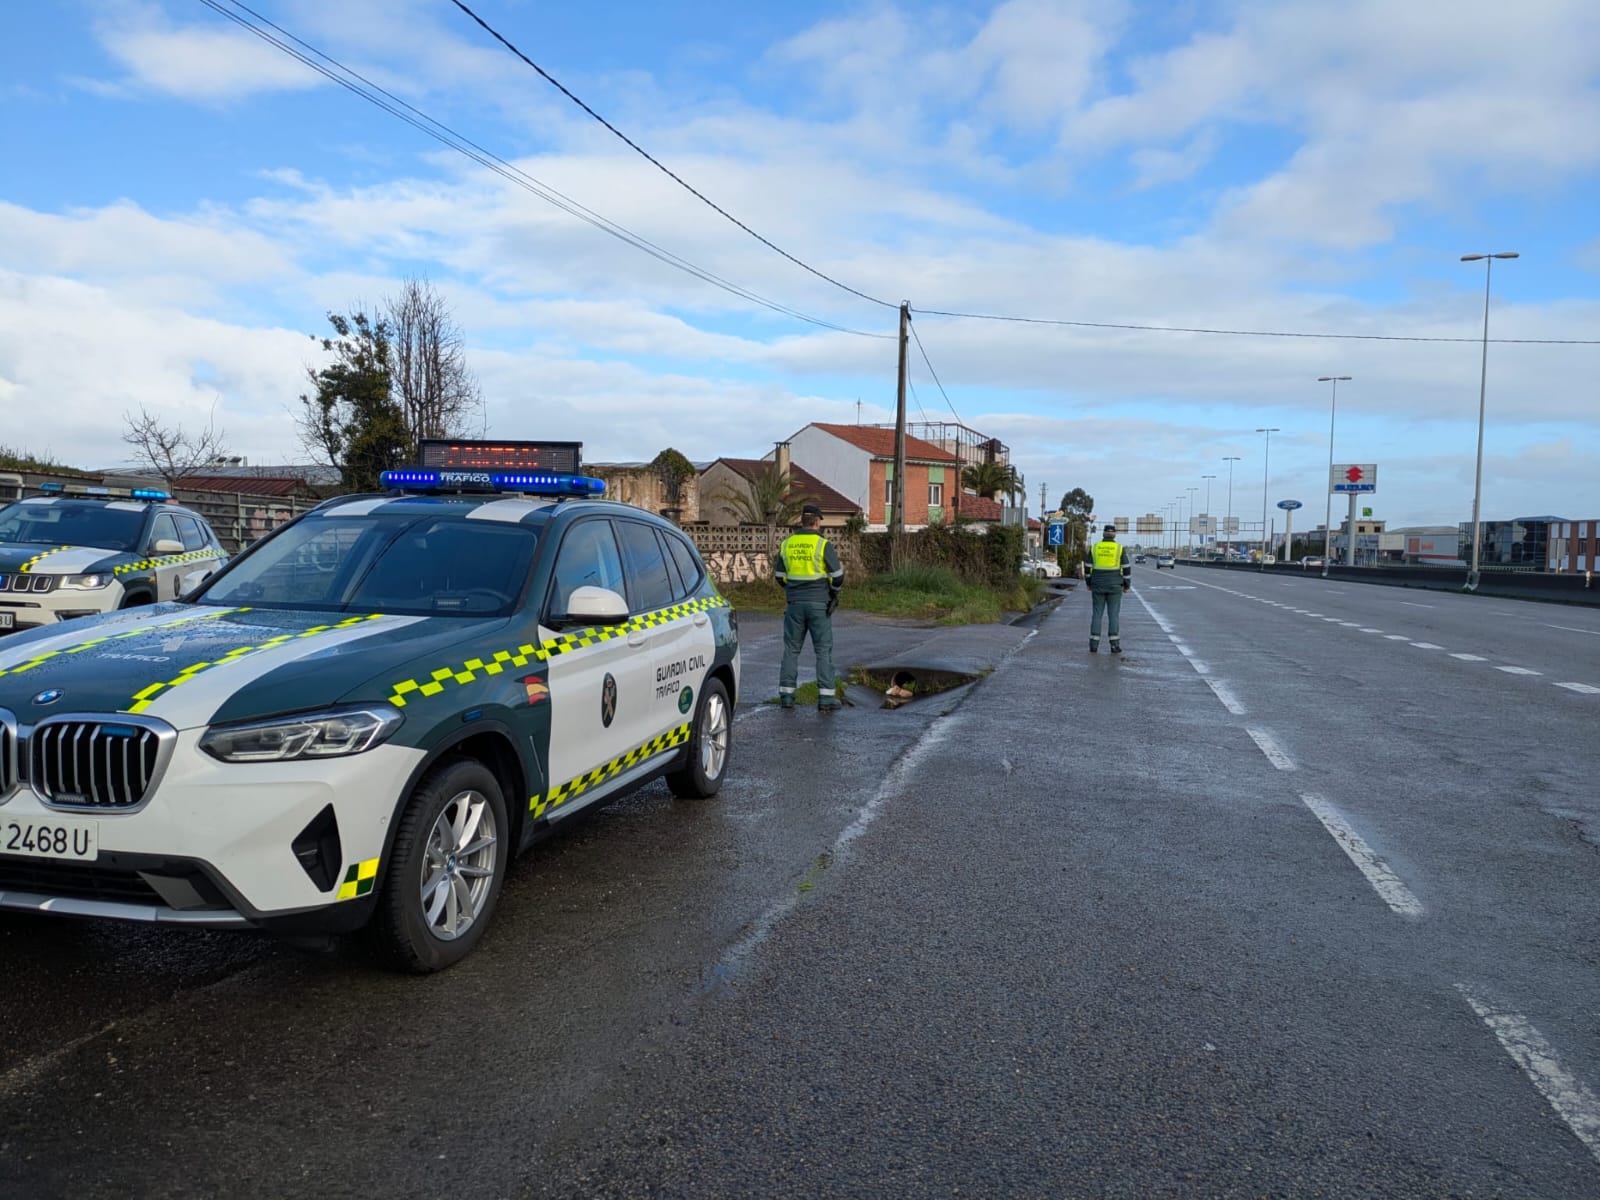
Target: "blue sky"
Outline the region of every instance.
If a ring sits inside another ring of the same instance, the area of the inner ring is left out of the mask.
[[[738,286],[846,330],[889,336],[904,298],[949,402],[912,346],[913,418],[959,419],[1008,443],[1031,496],[1084,486],[1104,517],[1165,511],[1179,495],[1224,514],[1233,454],[1232,511],[1259,520],[1263,496],[1303,500],[1300,527],[1320,522],[1329,452],[1329,374],[1354,376],[1339,392],[1333,458],[1381,465],[1375,512],[1396,525],[1469,519],[1476,443],[1484,269],[1457,261],[1467,251],[1519,250],[1494,272],[1491,336],[1600,340],[1600,9],[1589,0],[1382,2],[1047,0],[938,4],[744,4],[622,3],[600,6],[478,0],[470,7],[585,101],[730,213],[816,270],[888,304],[867,302],[796,267],[681,190],[486,35],[449,0],[256,0],[249,7],[579,204]],[[91,467],[125,460],[121,418],[141,407],[185,428],[215,420],[232,451],[258,463],[303,460],[291,418],[328,311],[377,304],[409,274],[426,276],[455,308],[496,435],[582,439],[591,461],[644,460],[669,444],[697,459],[758,454],[808,420],[893,419],[895,342],[834,331],[768,311],[663,265],[499,178],[306,69],[196,0],[63,0],[0,8],[0,444]],[[1490,345],[1483,514],[1600,516],[1600,345]],[[1469,339],[1465,343],[1319,340],[1150,333],[940,318],[931,309],[1129,324]],[[1259,427],[1278,427],[1266,465]]]

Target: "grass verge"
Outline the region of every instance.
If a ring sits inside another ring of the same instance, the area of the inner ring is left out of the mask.
[[[966,583],[948,568],[914,565],[856,582],[848,581],[841,595],[841,607],[895,618],[925,620],[946,625],[997,623],[1005,613],[1029,610],[1044,596],[1044,581],[1019,575],[1010,588],[999,590]],[[785,607],[783,589],[772,579],[726,585],[719,590],[737,610],[781,615]]]

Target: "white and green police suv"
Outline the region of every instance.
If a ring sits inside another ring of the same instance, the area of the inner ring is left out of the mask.
[[[0,638],[0,908],[211,927],[255,926],[293,937],[365,931],[394,964],[419,972],[448,966],[470,951],[491,918],[511,858],[571,814],[663,775],[677,796],[715,794],[728,764],[739,663],[736,622],[693,546],[672,524],[635,507],[599,499],[600,480],[537,473],[422,470],[386,474],[387,494],[332,499],[264,538],[185,598]]]
[[[0,633],[56,624],[63,621],[178,597],[220,568],[229,557],[208,523],[194,511],[172,503],[164,490],[47,483],[38,488],[41,494],[0,507]]]

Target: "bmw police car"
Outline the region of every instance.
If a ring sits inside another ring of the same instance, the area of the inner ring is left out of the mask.
[[[180,596],[226,562],[227,556],[211,527],[194,511],[172,504],[166,491],[46,483],[38,489],[43,495],[22,499],[0,508],[0,632],[36,627]]]
[[[387,494],[332,499],[262,539],[186,598],[0,640],[0,908],[209,927],[258,927],[295,937],[366,930],[384,956],[407,970],[447,967],[471,950],[493,914],[509,860],[572,813],[662,776],[679,797],[715,794],[728,764],[739,663],[736,622],[691,543],[671,524],[638,508],[600,499],[601,480],[544,473],[421,470],[387,473]]]

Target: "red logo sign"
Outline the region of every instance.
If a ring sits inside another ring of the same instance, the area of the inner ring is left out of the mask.
[[[1354,483],[1360,482],[1364,476],[1363,470],[1358,466],[1352,466],[1346,471],[1345,475],[1348,481]]]

